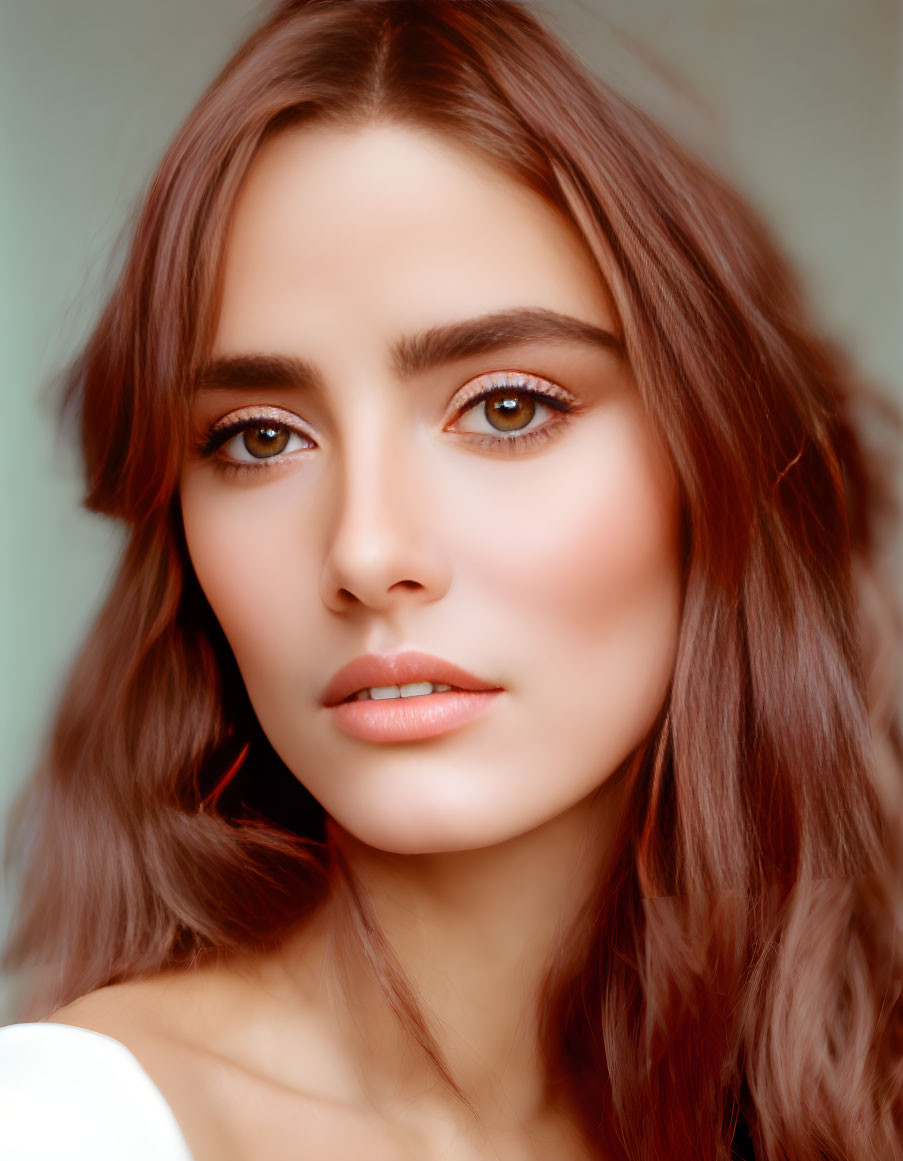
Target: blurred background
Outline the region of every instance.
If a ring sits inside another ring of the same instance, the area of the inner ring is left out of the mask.
[[[75,454],[57,433],[50,386],[90,326],[116,271],[132,214],[169,139],[218,68],[269,5],[247,0],[0,0],[0,397],[8,421],[0,464],[2,531],[0,559],[0,823],[36,756],[67,668],[103,593],[120,544],[117,528],[78,509],[81,490]],[[739,187],[770,224],[803,276],[815,318],[845,346],[868,379],[903,403],[903,177],[902,0],[546,0],[537,7],[597,73],[644,108]],[[7,882],[0,891],[0,942],[9,919],[16,884]],[[0,1024],[8,1008],[16,981],[0,976]]]

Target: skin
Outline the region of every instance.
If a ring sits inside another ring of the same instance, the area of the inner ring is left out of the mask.
[[[274,748],[335,820],[335,834],[399,960],[412,979],[472,1113],[439,1085],[421,1054],[403,1038],[359,958],[341,953],[345,927],[334,901],[276,952],[182,979],[131,985],[131,1011],[147,1010],[145,1029],[165,1011],[180,1013],[180,1060],[206,1058],[210,1117],[228,1118],[233,1155],[281,1156],[271,1125],[281,1117],[314,1133],[304,1100],[345,1112],[322,1146],[355,1155],[349,1134],[362,1116],[370,1156],[431,1158],[584,1156],[566,1106],[545,1084],[537,1051],[538,996],[551,959],[603,875],[625,800],[625,779],[613,777],[647,734],[661,709],[673,670],[681,609],[680,521],[677,486],[620,352],[577,340],[520,341],[403,376],[390,357],[400,338],[497,311],[548,310],[617,334],[617,320],[604,284],[574,229],[539,197],[460,146],[423,132],[382,124],[350,129],[307,127],[272,138],[254,163],[232,221],[213,359],[269,354],[306,361],[318,384],[223,385],[198,392],[192,418],[200,444],[224,418],[253,414],[296,431],[282,453],[239,475],[222,470],[227,457],[249,455],[240,435],[209,456],[195,449],[185,462],[180,495],[187,541],[196,574],[235,653],[252,704]],[[434,653],[505,689],[485,715],[444,736],[406,745],[365,743],[341,732],[319,698],[333,672],[359,654],[406,647]],[[497,372],[565,392],[578,409],[570,416],[539,406],[523,429],[555,428],[550,438],[521,451],[479,444],[480,433],[500,435],[483,404],[463,411],[464,394]],[[161,1084],[200,1158],[210,1127],[170,1079]],[[295,1094],[294,1113],[269,1106],[248,1077]],[[162,1078],[166,1069],[133,1018],[126,1030]],[[67,1014],[70,1022],[98,1022],[96,1009]],[[247,1079],[235,1087],[224,1060]]]

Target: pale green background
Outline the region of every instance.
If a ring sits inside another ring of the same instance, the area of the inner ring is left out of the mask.
[[[216,69],[266,6],[240,0],[0,0],[0,378],[6,433],[2,443],[2,626],[0,815],[35,755],[64,673],[108,577],[118,541],[115,529],[77,511],[79,485],[70,449],[55,439],[52,412],[39,396],[84,332],[108,280],[113,246],[161,151]],[[851,350],[863,369],[889,391],[903,397],[901,330],[901,8],[895,0],[550,0],[545,11],[590,63],[734,179],[770,220],[805,276],[817,315]],[[0,982],[0,1018],[12,981]],[[0,902],[0,930],[10,907]]]

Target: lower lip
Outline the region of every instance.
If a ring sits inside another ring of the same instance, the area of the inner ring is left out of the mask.
[[[385,743],[417,741],[445,734],[473,720],[485,712],[503,690],[496,689],[484,691],[448,691],[405,698],[367,699],[344,702],[328,708],[338,727],[346,733],[363,741]]]

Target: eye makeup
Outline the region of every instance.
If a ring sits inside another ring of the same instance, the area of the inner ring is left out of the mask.
[[[574,395],[548,380],[523,372],[500,371],[480,376],[466,384],[452,404],[453,425],[444,429],[477,449],[508,454],[518,454],[538,448],[559,434],[571,417],[585,410]],[[298,417],[288,410],[270,405],[250,405],[230,412],[197,435],[193,449],[196,455],[209,460],[216,470],[235,475],[258,474],[278,467],[297,452],[313,449],[317,446],[312,436],[299,425]],[[504,406],[525,401],[532,407],[528,422],[532,422],[539,407],[551,414],[541,426],[528,430],[495,428],[496,432],[456,430],[454,425],[483,405],[485,418],[488,423],[487,408],[499,402],[510,417],[514,409]],[[247,458],[227,454],[228,444],[241,440],[242,446],[235,449],[247,453]],[[256,436],[257,450],[248,445]],[[298,446],[290,446],[294,437]]]
[[[463,398],[455,400],[456,422],[483,404],[485,417],[488,421],[488,409],[492,404],[529,400],[534,409],[537,404],[554,415],[540,427],[531,430],[509,429],[507,435],[488,432],[456,431],[454,426],[445,430],[467,440],[469,444],[479,449],[507,454],[520,454],[538,448],[561,432],[571,417],[585,410],[574,395],[548,380],[520,372],[501,371],[482,376],[465,386]]]
[[[298,450],[308,450],[316,446],[312,436],[301,426],[297,416],[289,410],[269,405],[249,405],[230,412],[210,425],[197,428],[192,437],[192,454],[200,459],[209,461],[215,470],[226,475],[258,474],[262,471],[276,466]],[[240,440],[244,446],[234,450],[246,453],[248,458],[237,458],[227,452],[228,444]],[[258,450],[268,449],[272,454],[257,456],[249,443],[257,435]],[[290,446],[294,439],[296,446]]]

